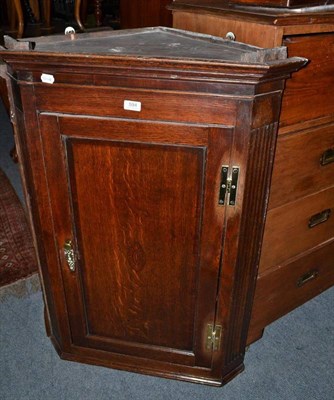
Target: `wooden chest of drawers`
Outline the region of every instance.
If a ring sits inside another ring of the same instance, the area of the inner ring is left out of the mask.
[[[270,182],[280,103],[285,78],[306,63],[304,58],[287,59],[284,49],[266,50],[227,41],[165,28],[132,31],[106,32],[69,37],[39,38],[35,43],[6,40],[7,49],[0,53],[6,62],[17,145],[24,174],[26,197],[31,214],[39,257],[50,335],[57,350],[63,358],[189,381],[220,385],[242,370],[249,321]]]
[[[289,56],[303,56],[309,59],[308,65],[287,81],[282,101],[279,132],[276,151],[268,212],[262,249],[256,293],[248,341],[252,342],[261,335],[263,328],[276,319],[334,284],[333,244],[334,230],[334,97],[334,6],[328,6],[296,10],[229,5],[222,1],[203,2],[199,0],[181,1],[175,0],[173,7],[173,27],[225,37],[228,32],[239,41],[263,47],[287,46]]]

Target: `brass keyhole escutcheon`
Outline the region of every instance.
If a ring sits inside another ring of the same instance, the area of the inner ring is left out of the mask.
[[[75,270],[75,257],[74,250],[72,245],[72,241],[69,239],[65,241],[63,249],[64,249],[64,255],[70,271],[74,272]]]

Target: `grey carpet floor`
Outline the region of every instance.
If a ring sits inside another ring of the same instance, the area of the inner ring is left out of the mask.
[[[266,331],[263,339],[252,345],[245,358],[246,370],[223,388],[215,388],[145,376],[98,367],[91,366],[60,360],[45,333],[43,317],[42,293],[33,288],[21,292],[21,297],[16,297],[7,290],[5,295],[0,297],[0,400],[105,400],[109,399],[122,400],[168,400],[213,400],[217,399],[240,400],[334,400],[334,287],[271,325]],[[8,153],[13,143],[9,122],[0,103],[0,166],[7,174],[22,198],[22,193],[18,171],[10,159]]]
[[[262,340],[252,345],[246,355],[246,370],[224,387],[216,388],[146,376],[60,360],[45,333],[43,318],[43,309],[41,292],[33,293],[23,298],[8,297],[0,303],[0,349],[1,353],[0,372],[0,399],[7,400],[105,400],[109,399],[124,400],[194,399],[203,400],[227,399],[232,400],[334,400],[334,354],[333,350],[334,314],[334,287],[268,327]]]

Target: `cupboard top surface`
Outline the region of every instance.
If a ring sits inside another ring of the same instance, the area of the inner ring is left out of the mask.
[[[113,32],[105,31],[94,33],[87,33],[71,35],[60,35],[49,37],[34,38],[17,41],[6,36],[5,45],[7,50],[33,54],[40,53],[72,55],[86,55],[128,57],[178,60],[181,59],[186,62],[191,60],[208,62],[213,61],[221,63],[264,64],[269,64],[274,61],[287,59],[285,48],[265,49],[208,35],[188,32],[175,29],[160,27],[117,31]]]
[[[204,2],[203,0],[175,0],[168,8],[174,11],[179,11],[201,13],[208,13],[222,16],[223,17],[233,16],[234,18],[248,20],[257,20],[267,24],[276,25],[310,24],[321,23],[325,23],[334,24],[334,5],[322,5],[297,8],[286,8],[266,6],[258,6],[254,5],[229,3],[227,0],[208,0]]]

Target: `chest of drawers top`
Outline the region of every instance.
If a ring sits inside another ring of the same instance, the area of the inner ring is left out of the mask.
[[[184,12],[196,12],[196,13],[217,15],[236,18],[245,21],[260,21],[264,24],[276,26],[314,25],[327,23],[334,24],[334,4],[327,3],[326,5],[317,4],[317,6],[312,6],[296,8],[268,6],[261,6],[252,1],[245,0],[243,5],[242,0],[238,1],[214,0],[175,0],[168,8],[175,12],[183,11]]]

